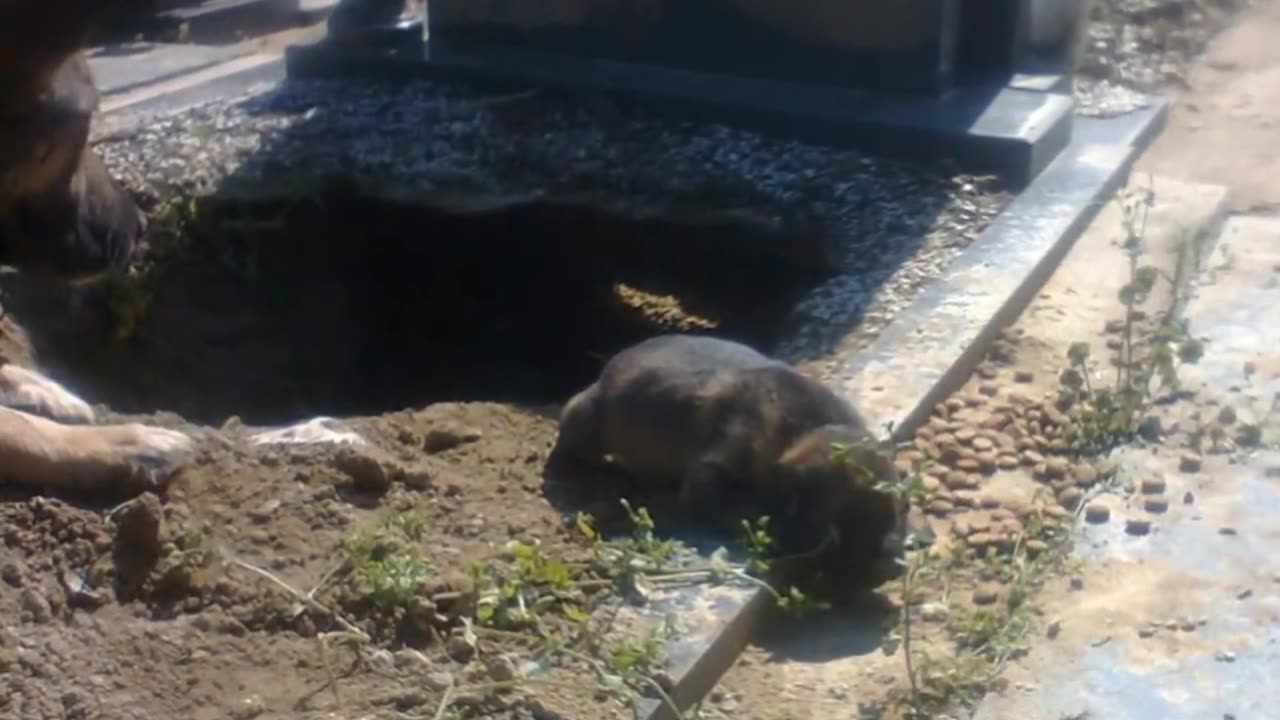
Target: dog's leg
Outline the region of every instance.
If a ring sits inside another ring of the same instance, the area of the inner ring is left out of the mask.
[[[0,408],[0,480],[28,486],[67,490],[143,491],[163,484],[171,478],[192,445],[191,438],[179,432],[134,423],[114,425],[68,425],[8,408]]]
[[[91,423],[94,419],[94,412],[89,404],[58,383],[34,371],[9,363],[2,363],[0,367],[0,406],[26,411],[67,423]]]

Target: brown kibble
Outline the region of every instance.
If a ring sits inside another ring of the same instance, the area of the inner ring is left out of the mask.
[[[1049,549],[1048,543],[1040,540],[1033,539],[1027,541],[1025,545],[1027,552],[1032,556],[1036,556],[1041,554]]]
[[[1023,464],[1033,466],[1046,462],[1044,456],[1032,449],[1024,449],[1021,455],[1021,460]]]
[[[942,417],[933,417],[927,425],[934,434],[947,431],[948,421]],[[939,405],[938,408],[943,408],[944,406]]]
[[[981,394],[967,394],[962,397],[962,400],[967,408],[978,408],[985,404],[986,400],[985,396]]]
[[[1161,477],[1149,477],[1143,479],[1140,484],[1140,491],[1144,494],[1152,494],[1150,495],[1162,494],[1167,490],[1167,482]]]
[[[1188,473],[1195,473],[1201,470],[1203,461],[1200,455],[1193,453],[1185,453],[1180,457],[1179,464],[1179,470]]]
[[[1052,519],[1059,520],[1069,517],[1070,513],[1058,505],[1048,505],[1041,508],[1041,512],[1046,516]]]
[[[1169,507],[1169,502],[1167,498],[1163,496],[1152,496],[1145,499],[1143,505],[1145,510],[1152,513],[1160,514],[1166,512]]]
[[[987,437],[978,436],[973,438],[971,444],[974,449],[978,451],[989,451],[995,448],[994,443]]]
[[[974,440],[976,436],[976,431],[969,427],[965,427],[957,430],[954,434],[955,440],[961,443],[968,444]]]
[[[1109,521],[1111,513],[1110,508],[1105,504],[1094,502],[1086,506],[1084,514],[1086,521],[1093,524],[1101,524]]]
[[[981,468],[980,464],[974,457],[961,457],[956,461],[955,466],[958,469],[969,473],[976,472]]]
[[[1065,508],[1072,510],[1078,507],[1083,498],[1083,493],[1079,488],[1073,487],[1067,487],[1058,492],[1057,497],[1060,504]]]
[[[947,488],[953,490],[972,489],[977,487],[978,483],[974,481],[974,476],[961,471],[952,471],[947,474],[943,481]]]
[[[995,379],[998,375],[998,371],[991,365],[985,363],[977,368],[976,372],[978,376],[984,379]]]
[[[979,452],[975,457],[980,466],[980,470],[985,473],[993,472],[996,468],[996,463],[997,457],[995,453],[991,452]]]
[[[987,547],[996,543],[997,539],[996,535],[990,532],[984,530],[971,533],[966,539],[967,543],[972,547],[979,548]]]
[[[1034,375],[1031,371],[1025,370],[1020,370],[1015,372],[1014,377],[1014,381],[1018,383],[1031,383],[1034,379]]]
[[[1000,501],[997,497],[986,495],[980,497],[979,506],[985,509],[995,510],[1000,508]]]
[[[997,467],[1003,470],[1011,470],[1016,468],[1019,466],[1019,462],[1018,458],[1012,455],[1001,455],[997,457],[996,462]]]
[[[1151,527],[1151,521],[1147,519],[1136,518],[1127,520],[1125,529],[1126,533],[1136,536],[1141,536],[1149,534]]]
[[[1104,330],[1108,334],[1116,334],[1121,332],[1124,330],[1125,324],[1124,320],[1120,319],[1113,319],[1106,322]]]
[[[977,507],[979,500],[975,492],[971,490],[962,490],[953,492],[952,500],[956,507],[961,508],[972,508]]]
[[[1066,476],[1069,468],[1069,463],[1064,458],[1054,457],[1047,460],[1045,464],[1045,475],[1052,479],[1062,478]]]
[[[1042,434],[1038,428],[1033,428],[1032,440],[1034,441],[1036,449],[1042,452],[1050,452],[1050,440]]]
[[[938,433],[934,438],[932,442],[939,450],[944,451],[956,448],[958,444],[955,436],[948,432]]]
[[[944,402],[946,410],[950,413],[957,412],[965,407],[965,402],[959,397],[951,397]]]
[[[992,382],[984,382],[979,385],[978,392],[982,395],[988,397],[995,397],[999,391],[999,384]]]
[[[954,507],[952,503],[939,499],[932,500],[926,509],[927,513],[937,516],[944,516],[953,511]]]
[[[998,583],[989,582],[979,584],[974,590],[972,598],[975,605],[989,605],[994,603],[999,599],[1003,589]]]
[[[1122,346],[1122,341],[1120,338],[1110,337],[1106,339],[1105,344],[1108,349],[1114,351],[1120,350]]]
[[[1082,487],[1090,487],[1098,481],[1099,477],[1099,472],[1092,464],[1086,463],[1080,463],[1073,466],[1071,470],[1071,475],[1077,484]]]

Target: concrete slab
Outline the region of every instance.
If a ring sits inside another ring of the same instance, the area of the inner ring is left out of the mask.
[[[835,147],[855,147],[926,162],[950,158],[966,171],[998,173],[1020,187],[1039,174],[1070,140],[1073,102],[1069,96],[1010,88],[994,84],[960,88],[940,98],[901,97],[851,90],[798,85],[514,49],[487,49],[483,52],[454,48],[430,40],[422,49],[336,46],[324,43],[289,48],[285,56],[290,77],[377,76],[463,80],[503,88],[539,87],[605,94],[690,120],[728,123]]]
[[[155,43],[126,43],[94,48],[88,52],[89,64],[99,90],[105,97],[121,93],[149,84],[198,71],[254,52],[254,47],[244,44],[225,46]]]
[[[1271,717],[1280,691],[1274,670],[1280,666],[1280,563],[1274,551],[1280,536],[1280,454],[1274,444],[1258,451],[1207,455],[1199,472],[1180,466],[1179,454],[1135,447],[1118,458],[1124,476],[1163,478],[1173,502],[1167,512],[1154,516],[1143,512],[1142,503],[1114,497],[1112,522],[1084,528],[1080,551],[1086,563],[1085,589],[1056,607],[1062,632],[1057,641],[1040,643],[1012,671],[1016,690],[986,698],[974,716],[976,720],[1016,717],[1078,717],[1080,713],[1120,720]],[[1265,419],[1280,389],[1280,363],[1275,359],[1280,335],[1268,315],[1280,296],[1280,219],[1238,217],[1227,219],[1208,268],[1196,284],[1185,314],[1193,333],[1207,343],[1203,362],[1180,373],[1199,403],[1229,405],[1254,421]],[[1129,535],[1123,530],[1126,518],[1151,518],[1155,525],[1149,535]],[[1264,432],[1273,440],[1277,420],[1273,413]]]

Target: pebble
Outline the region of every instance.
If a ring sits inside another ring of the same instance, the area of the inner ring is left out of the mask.
[[[993,604],[998,600],[1003,590],[1000,584],[992,582],[984,582],[975,587],[972,598],[974,604],[981,606]]]
[[[1184,453],[1179,460],[1179,470],[1188,473],[1195,473],[1201,470],[1203,461],[1200,455],[1193,453]]]
[[[440,692],[446,690],[454,684],[454,679],[451,673],[443,671],[429,672],[423,676],[423,681],[426,686],[433,691]]]
[[[930,622],[941,622],[946,620],[949,616],[949,609],[946,604],[937,602],[930,602],[920,605],[919,612],[921,619]]]
[[[1152,524],[1150,520],[1137,518],[1127,520],[1125,528],[1126,533],[1136,536],[1141,536],[1149,534]]]
[[[1109,521],[1111,512],[1109,506],[1097,502],[1093,502],[1088,505],[1085,510],[1084,515],[1087,522],[1095,524],[1105,523]]]
[[[31,615],[32,621],[42,624],[52,620],[52,610],[48,599],[36,587],[27,587],[21,593],[19,597],[20,604],[23,610]]]

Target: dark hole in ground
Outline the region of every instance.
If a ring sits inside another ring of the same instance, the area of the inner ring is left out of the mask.
[[[194,421],[218,425],[233,414],[252,424],[273,424],[318,415],[372,414],[443,401],[495,401],[532,404],[559,403],[594,379],[607,356],[648,336],[673,331],[710,332],[768,349],[785,330],[790,307],[820,277],[821,233],[745,219],[691,213],[637,219],[583,204],[433,198],[432,204],[375,200],[346,186],[293,199],[207,201],[179,232],[175,215],[154,222],[143,273],[131,280],[115,279],[86,291],[69,313],[64,289],[42,290],[12,304],[43,365],[88,399],[124,413],[176,412]]]

